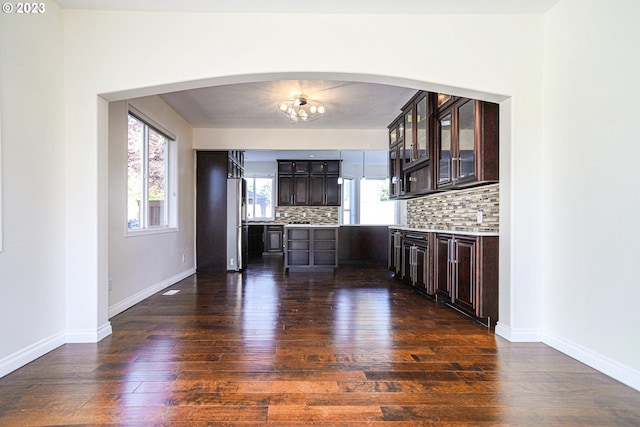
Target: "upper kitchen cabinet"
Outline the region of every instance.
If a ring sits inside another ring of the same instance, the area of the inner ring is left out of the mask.
[[[341,187],[338,183],[338,178],[340,174],[340,160],[314,161],[278,160],[278,206],[339,206],[341,201]]]
[[[278,206],[287,206],[308,205],[309,201],[309,163],[304,161],[278,161]]]
[[[310,161],[309,191],[309,205],[320,206],[340,206],[341,202],[341,185],[337,182],[340,175],[340,161]]]
[[[390,138],[389,165],[391,181],[390,193],[391,197],[409,197],[429,193],[432,189],[432,171],[431,162],[432,148],[433,110],[434,95],[428,92],[419,92],[403,107],[401,116],[390,127]]]
[[[228,152],[227,165],[227,178],[242,178],[244,175],[244,151],[233,150]]]
[[[499,112],[497,104],[464,98],[459,98],[454,100],[444,102],[438,110],[436,121],[436,150],[437,162],[435,162],[436,172],[436,189],[458,188],[485,182],[497,182],[499,178],[498,145],[498,116]]]
[[[390,184],[389,192],[391,198],[396,198],[404,194],[404,184],[402,172],[404,157],[404,117],[400,115],[389,127],[389,159],[388,164],[389,170]]]

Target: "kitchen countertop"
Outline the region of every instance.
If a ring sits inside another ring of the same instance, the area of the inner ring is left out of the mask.
[[[479,231],[470,231],[450,230],[434,229],[418,228],[414,228],[406,226],[398,225],[390,225],[388,229],[396,229],[405,231],[422,232],[429,232],[451,234],[473,236],[486,236],[490,237],[495,236],[499,236],[499,232]]]
[[[341,226],[338,224],[286,224],[283,226],[290,228],[338,228]]]

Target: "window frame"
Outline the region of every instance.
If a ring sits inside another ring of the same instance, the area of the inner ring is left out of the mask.
[[[274,175],[270,174],[265,174],[255,173],[245,175],[244,178],[247,182],[247,189],[250,189],[249,180],[253,180],[253,187],[255,190],[255,179],[267,179],[271,180],[271,197],[270,199],[272,215],[269,217],[263,217],[255,218],[255,202],[253,208],[253,212],[254,216],[250,218],[249,215],[248,198],[247,194],[247,221],[275,221],[275,207],[276,179]]]
[[[155,234],[169,233],[178,231],[178,193],[177,176],[178,154],[177,148],[178,140],[176,135],[144,113],[128,103],[126,118],[126,147],[128,147],[128,124],[130,115],[144,124],[143,156],[142,163],[148,167],[149,153],[148,129],[152,129],[167,139],[167,145],[165,154],[164,189],[164,214],[166,218],[165,223],[161,225],[148,226],[148,218],[149,202],[148,197],[149,187],[148,176],[142,180],[142,197],[141,220],[145,222],[144,226],[137,228],[129,228],[128,209],[129,198],[128,193],[129,182],[128,177],[129,164],[128,159],[128,148],[125,149],[125,208],[124,221],[125,237],[131,237]]]
[[[384,182],[384,184],[380,187],[384,188],[388,188],[388,178],[382,177],[373,176],[371,177],[361,178],[358,184],[358,191],[359,193],[357,210],[358,208],[358,224],[361,225],[386,225],[384,224],[392,225],[397,223],[398,213],[398,204],[396,200],[390,198],[387,202],[393,203],[393,218],[390,219],[391,222],[369,223],[363,223],[362,219],[363,189],[363,181],[373,181]]]
[[[354,176],[343,176],[342,191],[342,198],[340,208],[340,223],[343,225],[356,225],[357,223],[356,212],[358,208],[356,201],[356,181]],[[348,196],[349,196],[350,205],[349,208],[345,209],[345,199],[347,195],[346,187],[350,187]],[[345,222],[345,217],[348,218],[348,222]],[[349,184],[345,185],[348,180]]]

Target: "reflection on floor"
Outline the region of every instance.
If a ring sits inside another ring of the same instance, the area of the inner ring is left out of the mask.
[[[342,267],[335,274],[283,273],[281,257],[253,259],[245,273],[197,274],[169,288],[181,290],[174,296],[155,295],[112,319],[114,334],[96,345],[68,344],[0,380],[0,426],[91,424],[198,426],[203,425],[325,425],[329,426],[412,425],[503,425],[526,426],[559,425],[636,425],[640,419],[640,394],[544,345],[510,343],[493,335],[491,331],[450,309],[411,291],[410,287],[392,279],[384,266]]]

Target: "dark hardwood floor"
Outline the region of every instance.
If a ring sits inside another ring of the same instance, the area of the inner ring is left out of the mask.
[[[409,287],[393,279],[383,266],[343,267],[335,275],[299,273],[283,275],[279,258],[271,257],[251,264],[244,274],[199,274],[170,287],[181,291],[173,296],[155,295],[112,319],[114,334],[97,344],[67,344],[0,380],[0,426],[61,425],[128,425],[132,426],[267,425],[389,426],[396,425],[489,426],[501,425],[522,426],[640,426],[640,393],[544,345],[509,343],[467,318],[412,291]]]

